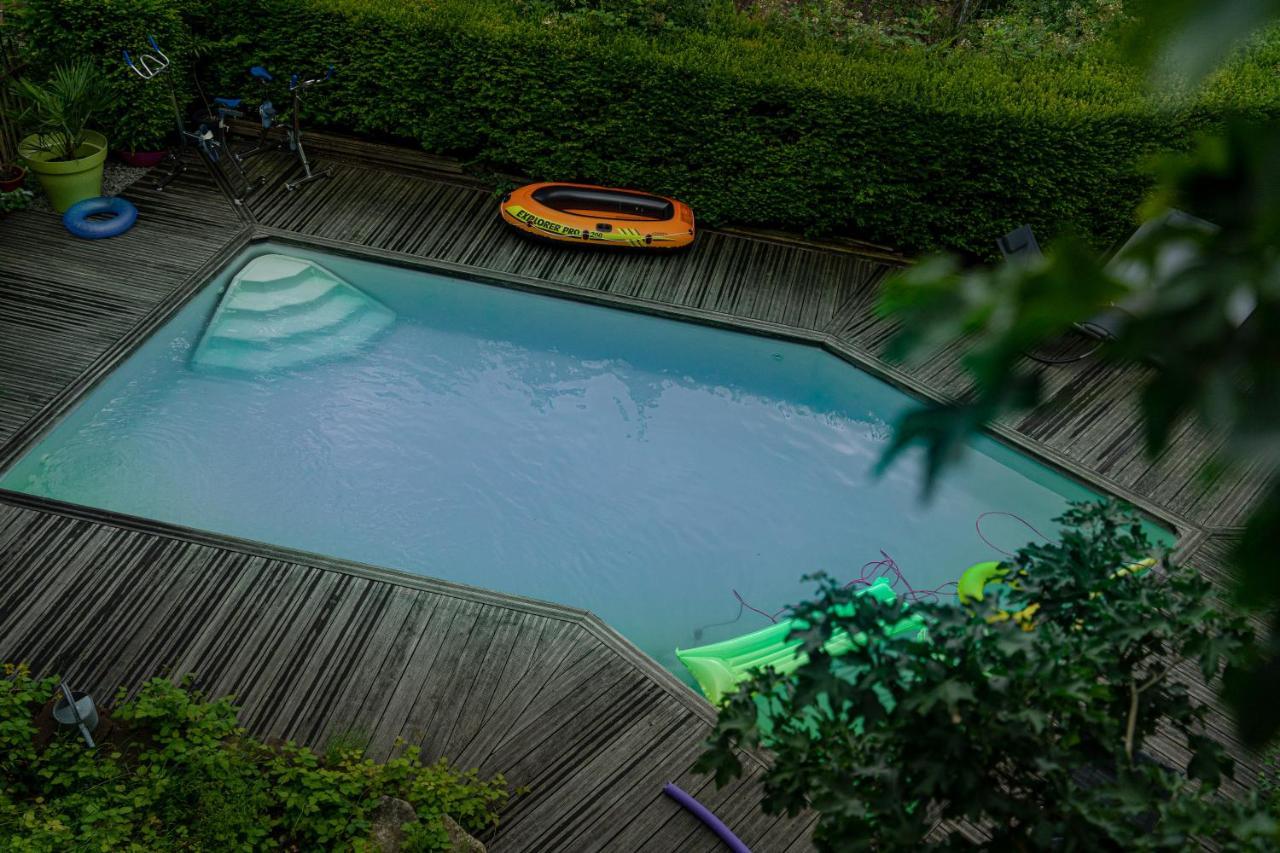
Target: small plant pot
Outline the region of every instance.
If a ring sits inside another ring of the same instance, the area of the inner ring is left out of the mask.
[[[17,165],[12,165],[5,169],[0,171],[0,192],[11,192],[20,188],[24,185],[25,180],[27,173],[26,169]]]
[[[87,131],[84,144],[76,150],[77,158],[70,160],[55,160],[52,152],[40,150],[39,137],[35,135],[24,138],[19,145],[19,152],[32,172],[34,172],[55,211],[61,213],[77,202],[101,195],[104,162],[107,154],[107,140],[101,133]]]
[[[168,155],[167,150],[151,151],[129,151],[121,150],[114,153],[128,166],[139,168],[151,168],[162,162]]]

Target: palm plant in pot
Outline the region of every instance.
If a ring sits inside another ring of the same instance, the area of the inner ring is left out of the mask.
[[[17,121],[30,133],[19,142],[19,154],[36,175],[55,210],[62,213],[75,202],[101,195],[103,164],[107,151],[107,140],[103,134],[88,129],[88,124],[108,103],[109,93],[96,68],[86,60],[69,66],[56,66],[47,82],[42,84],[26,79],[16,81],[14,91],[20,104]]]

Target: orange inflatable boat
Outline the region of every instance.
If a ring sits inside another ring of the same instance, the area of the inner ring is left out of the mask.
[[[675,199],[629,190],[570,183],[533,183],[517,189],[502,197],[500,213],[504,221],[526,234],[557,242],[637,249],[670,250],[686,247],[693,243],[696,235],[693,211],[689,206]]]

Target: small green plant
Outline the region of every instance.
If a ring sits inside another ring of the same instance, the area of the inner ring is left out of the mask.
[[[344,758],[353,755],[362,758],[370,740],[369,733],[359,729],[347,729],[336,733],[327,739],[322,750],[324,761],[329,764],[335,764]]]
[[[412,850],[447,850],[448,840],[443,818],[448,815],[473,834],[492,829],[509,792],[501,776],[482,781],[475,772],[460,772],[443,761],[423,763],[414,747],[382,764],[362,757],[363,749],[334,744],[324,757],[292,742],[276,748],[254,739],[237,723],[235,707],[228,698],[208,701],[198,692],[160,678],[147,682],[132,700],[120,694],[111,716],[113,728],[92,751],[69,732],[41,733],[35,721],[36,712],[54,694],[59,678],[34,679],[25,666],[6,665],[0,700],[0,848],[18,850],[90,849],[99,850],[165,850],[362,849],[370,835],[372,816],[384,795],[402,798],[412,804],[418,819],[406,827]]]
[[[77,152],[84,144],[89,123],[107,104],[107,92],[98,70],[90,62],[82,61],[71,65],[59,65],[54,68],[47,82],[42,84],[24,77],[14,81],[14,92],[21,105],[17,117],[18,124],[34,135],[33,144],[37,150],[52,153],[54,160],[72,160],[79,156]]]
[[[23,188],[19,188],[15,190],[7,192],[0,192],[0,213],[6,213],[12,211],[21,210],[26,208],[30,205],[32,198],[32,192]]]
[[[1006,580],[969,605],[919,603],[909,606],[929,627],[921,638],[883,639],[883,628],[904,618],[904,604],[885,605],[823,579],[816,599],[793,609],[808,661],[788,677],[766,669],[726,700],[702,767],[723,783],[743,772],[735,747],[768,745],[775,757],[764,777],[766,811],[794,813],[811,806],[821,814],[814,838],[821,850],[915,850],[951,844],[930,835],[938,820],[966,820],[989,833],[989,850],[1185,850],[1206,837],[1225,849],[1274,850],[1280,824],[1254,797],[1233,801],[1215,794],[1234,764],[1205,724],[1211,709],[1193,697],[1187,671],[1214,683],[1224,666],[1244,660],[1251,650],[1247,620],[1216,609],[1212,586],[1194,570],[1167,562],[1138,572],[1130,568],[1154,553],[1137,518],[1111,504],[1080,504],[1065,514],[1059,541],[1025,546],[1007,566]],[[1157,731],[1189,745],[1189,758],[1182,761],[1147,754]],[[836,629],[874,639],[833,658],[822,649]]]

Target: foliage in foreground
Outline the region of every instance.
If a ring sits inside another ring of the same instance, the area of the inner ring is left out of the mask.
[[[938,819],[963,819],[990,829],[992,849],[1179,850],[1192,846],[1194,836],[1212,837],[1228,849],[1274,849],[1280,828],[1252,799],[1233,803],[1215,793],[1222,779],[1233,774],[1232,762],[1204,727],[1207,710],[1187,690],[1191,672],[1212,683],[1224,665],[1241,661],[1251,648],[1245,619],[1215,610],[1210,584],[1193,570],[1162,561],[1159,568],[1142,572],[1116,572],[1154,553],[1137,519],[1111,504],[1080,504],[1067,512],[1059,541],[1023,547],[1011,565],[1008,579],[972,605],[915,603],[909,610],[924,616],[928,638],[873,640],[833,659],[821,647],[835,630],[874,635],[903,617],[903,604],[883,605],[822,578],[817,599],[794,608],[809,661],[791,676],[761,672],[725,702],[703,766],[722,782],[743,772],[733,747],[768,745],[776,759],[765,776],[766,809],[794,813],[810,804],[822,815],[814,839],[824,849],[912,850],[927,847],[926,837]],[[1145,751],[1158,727],[1186,738],[1191,758],[1175,767]]]
[[[154,850],[361,849],[370,835],[370,817],[384,794],[411,802],[419,819],[406,826],[409,850],[436,850],[449,848],[442,818],[446,813],[473,834],[492,828],[509,793],[501,776],[482,781],[474,772],[458,772],[443,761],[423,765],[414,749],[382,764],[361,758],[361,750],[337,748],[324,756],[290,743],[276,749],[253,739],[236,722],[236,709],[227,698],[207,702],[200,694],[160,678],[148,682],[133,700],[120,695],[111,717],[117,731],[92,751],[74,733],[63,730],[43,745],[32,716],[55,693],[59,678],[33,679],[26,667],[6,665],[0,694],[0,846],[7,850]]]
[[[1257,497],[1231,561],[1238,577],[1237,605],[1271,613],[1267,653],[1250,674],[1232,678],[1226,687],[1243,737],[1258,745],[1280,732],[1280,490],[1280,224],[1280,120],[1264,122],[1237,121],[1202,139],[1191,154],[1163,159],[1154,167],[1158,191],[1142,213],[1151,218],[1172,207],[1187,211],[1217,226],[1207,231],[1165,219],[1114,264],[1105,262],[1079,240],[1064,236],[1042,259],[997,268],[962,270],[955,258],[932,258],[887,284],[881,309],[903,321],[895,352],[903,358],[958,344],[973,388],[967,398],[911,412],[897,427],[892,451],[921,443],[928,451],[931,479],[958,455],[968,434],[1009,413],[1048,402],[1043,373],[1031,369],[1023,354],[1093,318],[1109,305],[1122,305],[1129,317],[1096,355],[1124,367],[1139,387],[1138,419],[1151,459],[1177,448],[1173,441],[1192,419],[1215,442],[1202,470],[1204,485],[1245,472],[1257,485]],[[1262,25],[1280,23],[1280,0],[1179,0],[1160,20],[1168,31],[1153,52],[1154,65],[1166,76],[1206,74],[1232,44]]]

